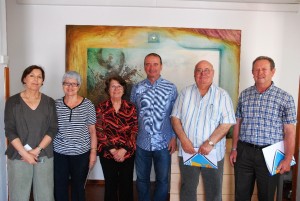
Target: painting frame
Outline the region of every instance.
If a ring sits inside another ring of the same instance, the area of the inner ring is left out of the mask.
[[[199,48],[209,50],[218,51],[220,56],[219,67],[219,81],[218,85],[227,91],[231,97],[235,108],[238,100],[239,86],[240,60],[241,30],[223,29],[189,28],[167,27],[129,26],[75,25],[66,25],[66,71],[73,70],[78,72],[82,78],[82,85],[79,92],[82,96],[87,97],[87,48],[133,48],[152,46],[164,39],[165,36],[179,43],[187,37],[185,36],[196,38],[197,42],[188,48]],[[141,62],[145,58],[140,58]]]

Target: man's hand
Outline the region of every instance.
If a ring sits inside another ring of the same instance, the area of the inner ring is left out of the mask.
[[[208,155],[213,148],[213,146],[209,145],[209,143],[207,140],[199,147],[198,152],[199,153],[203,155]]]
[[[169,149],[170,154],[172,154],[176,151],[177,145],[176,141],[176,137],[173,137],[170,141],[168,147],[168,151]]]
[[[237,155],[237,151],[236,150],[232,150],[230,154],[229,159],[231,166],[233,166],[233,168],[236,161]]]
[[[276,170],[277,173],[283,174],[290,171],[291,167],[290,165],[291,161],[292,160],[290,160],[286,158],[282,160]]]
[[[191,141],[187,138],[185,138],[185,139],[181,141],[181,145],[183,150],[184,150],[184,152],[191,154],[195,154],[196,152]]]

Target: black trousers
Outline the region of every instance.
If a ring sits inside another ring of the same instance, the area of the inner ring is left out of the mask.
[[[88,172],[89,168],[89,159],[90,151],[83,154],[79,155],[70,156],[61,154],[54,152],[54,189],[55,201],[69,201],[68,184],[69,186],[69,178],[71,178],[71,201],[85,201],[85,191],[84,186]]]
[[[99,156],[102,167],[105,180],[105,201],[133,201],[133,177],[134,161],[134,157],[131,157],[122,162],[116,162],[115,160],[111,159],[107,159],[101,156]]]
[[[250,201],[253,193],[255,182],[256,180],[258,192],[258,197],[259,201],[274,201],[274,197],[279,176],[278,174],[273,176],[271,176],[267,168],[263,153],[261,149],[251,147],[239,142],[237,148],[237,157],[236,162],[234,166],[235,178],[235,201]]]

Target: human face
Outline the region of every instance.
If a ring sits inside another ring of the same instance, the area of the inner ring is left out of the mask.
[[[147,78],[152,81],[156,81],[160,76],[160,75],[162,68],[162,63],[161,65],[159,57],[153,56],[149,56],[145,58],[144,64],[144,68],[147,75]]]
[[[212,64],[206,61],[200,61],[196,66],[194,71],[194,75],[195,81],[198,87],[208,87],[212,84],[214,75],[214,70]]]
[[[119,82],[115,80],[111,80],[110,83],[109,90],[109,94],[112,99],[121,99],[124,93],[124,88]]]
[[[79,84],[78,84],[76,79],[72,78],[66,78],[63,83],[63,89],[66,96],[72,96],[77,95],[78,92],[80,87],[79,88]]]
[[[25,83],[25,86],[27,89],[34,90],[38,91],[42,85],[43,83],[43,78],[42,73],[40,69],[34,69],[24,78],[23,82]]]
[[[255,62],[252,71],[253,77],[255,81],[255,84],[261,86],[270,86],[272,82],[272,78],[275,72],[275,68],[274,67],[272,71],[271,68],[270,64],[268,60],[259,60]]]

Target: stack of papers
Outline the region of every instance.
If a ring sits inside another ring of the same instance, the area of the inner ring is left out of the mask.
[[[284,151],[284,142],[282,141],[279,142],[262,149],[266,163],[266,164],[271,175],[275,175],[276,174],[280,172],[276,170],[278,169],[277,168],[282,160],[283,160],[285,156]],[[290,165],[292,166],[296,164],[295,158],[293,157]]]

